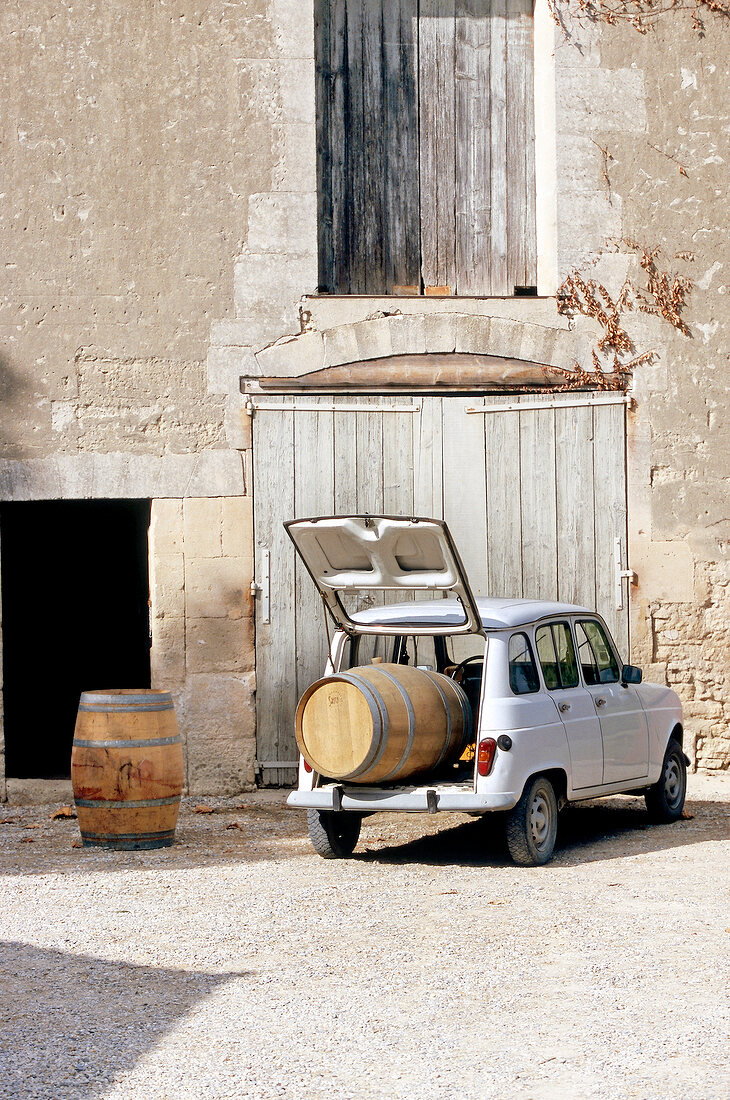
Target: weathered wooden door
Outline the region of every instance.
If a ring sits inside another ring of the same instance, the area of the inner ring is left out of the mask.
[[[265,784],[293,783],[296,752],[292,720],[298,696],[323,670],[327,648],[324,612],[315,588],[281,526],[285,519],[342,513],[377,513],[445,518],[455,538],[475,592],[480,595],[558,599],[598,609],[605,617],[623,654],[628,657],[628,611],[617,609],[616,544],[626,556],[625,406],[619,400],[600,398],[591,404],[583,396],[550,398],[394,397],[293,397],[257,400],[253,442],[256,577],[263,588],[256,602],[257,755]]]
[[[394,287],[448,288],[447,293],[466,295],[509,295],[537,284],[534,141],[533,0],[316,0],[316,24],[319,280],[322,291],[340,294],[392,294]]]

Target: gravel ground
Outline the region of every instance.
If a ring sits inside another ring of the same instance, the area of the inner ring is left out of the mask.
[[[173,849],[118,854],[78,848],[76,820],[50,820],[53,807],[0,808],[0,1096],[28,1100],[186,1100],[193,1097],[307,1100],[387,1100],[425,1095],[436,1100],[483,1098],[634,1098],[726,1100],[729,1095],[730,969],[730,777],[691,776],[688,819],[671,826],[647,826],[641,800],[617,798],[566,809],[562,817],[556,859],[545,868],[517,868],[509,864],[495,819],[382,815],[367,819],[353,860],[326,862],[311,852],[302,813],[286,809],[278,792],[209,802],[215,812],[200,815],[186,802]]]

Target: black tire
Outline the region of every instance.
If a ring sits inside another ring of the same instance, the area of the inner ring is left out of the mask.
[[[648,789],[645,794],[645,801],[650,820],[656,823],[671,823],[682,817],[686,793],[686,761],[680,744],[674,739],[669,741],[662,766],[662,771],[658,782]]]
[[[518,803],[507,815],[506,828],[507,843],[510,855],[515,863],[526,866],[539,866],[547,863],[552,857],[557,833],[558,803],[552,783],[546,776],[539,776],[529,781]]]
[[[308,829],[311,841],[316,852],[324,858],[345,858],[351,855],[359,838],[362,818],[359,814],[351,812],[320,811],[315,809],[308,809],[307,814]]]

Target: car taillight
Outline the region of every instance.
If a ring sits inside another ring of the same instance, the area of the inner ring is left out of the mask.
[[[312,766],[308,763],[306,759],[303,758],[303,764],[305,772],[310,773],[313,771]]]
[[[492,738],[487,738],[479,742],[477,758],[477,768],[479,776],[488,776],[491,771],[497,746],[496,741]]]

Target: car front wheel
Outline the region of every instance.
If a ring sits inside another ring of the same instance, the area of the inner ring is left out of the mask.
[[[515,863],[527,866],[543,865],[549,861],[553,853],[557,833],[558,803],[552,783],[546,776],[539,776],[529,782],[518,803],[507,815],[506,832],[509,853]]]
[[[316,852],[324,858],[346,858],[352,854],[359,838],[362,817],[357,813],[337,811],[321,811],[310,808],[307,812],[307,821],[310,838]]]
[[[686,762],[682,748],[676,740],[670,740],[665,754],[660,777],[657,783],[647,790],[645,797],[646,806],[651,820],[658,823],[670,823],[679,819],[683,811],[686,792]]]

